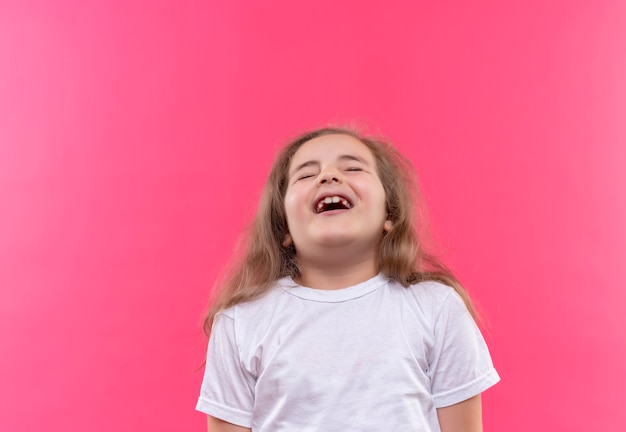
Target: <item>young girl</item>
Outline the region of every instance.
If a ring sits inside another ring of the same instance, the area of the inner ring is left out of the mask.
[[[210,335],[205,373],[197,408],[208,415],[209,431],[291,431],[414,431],[473,432],[482,430],[480,393],[499,380],[482,337],[474,321],[471,301],[454,276],[439,262],[423,250],[414,225],[413,189],[410,164],[387,144],[346,129],[324,128],[299,136],[280,153],[269,175],[242,261],[221,288],[208,313],[204,327]]]

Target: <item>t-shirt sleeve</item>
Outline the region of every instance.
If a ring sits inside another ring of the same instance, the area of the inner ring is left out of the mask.
[[[206,365],[199,398],[196,406],[197,410],[230,423],[244,427],[251,427],[251,423],[254,400],[254,378],[243,369],[240,361],[238,344],[236,340],[235,323],[232,317],[221,313],[216,316],[212,329],[208,346]]]
[[[446,298],[435,322],[434,329],[434,348],[431,354],[429,364],[429,373],[431,380],[431,390],[436,408],[449,406],[461,402],[479,394],[499,381],[500,379],[494,367],[485,341],[476,324],[459,295],[452,290]]]

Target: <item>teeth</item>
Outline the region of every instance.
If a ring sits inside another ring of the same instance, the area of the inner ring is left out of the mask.
[[[318,212],[322,210],[325,206],[325,205],[333,203],[336,204],[341,202],[341,203],[346,209],[350,209],[352,207],[350,203],[345,199],[338,196],[332,196],[326,197],[325,198],[320,200],[317,205],[317,210]]]

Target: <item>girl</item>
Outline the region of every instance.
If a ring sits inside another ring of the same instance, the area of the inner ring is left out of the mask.
[[[279,154],[266,183],[260,206],[249,236],[243,259],[220,289],[208,313],[204,328],[210,335],[205,373],[197,408],[208,415],[209,431],[289,431],[414,431],[473,432],[482,430],[480,393],[500,380],[475,322],[469,297],[446,267],[423,250],[414,225],[411,165],[388,144],[346,129],[324,128],[299,136]]]

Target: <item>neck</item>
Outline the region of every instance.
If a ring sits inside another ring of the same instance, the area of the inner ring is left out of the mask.
[[[344,262],[331,261],[319,262],[312,262],[299,259],[300,276],[297,281],[301,285],[312,288],[331,290],[344,288],[364,282],[375,276],[378,272],[378,267],[375,259],[370,259],[348,263]]]

